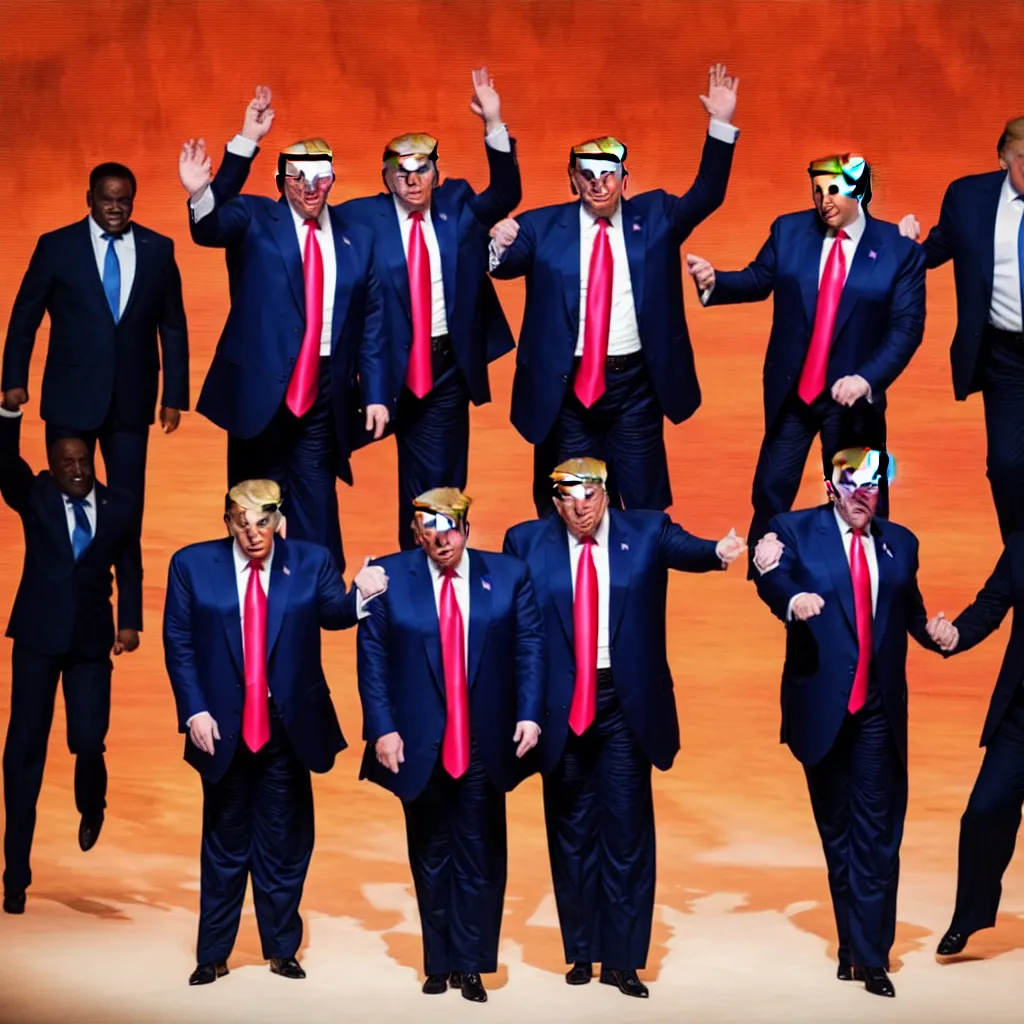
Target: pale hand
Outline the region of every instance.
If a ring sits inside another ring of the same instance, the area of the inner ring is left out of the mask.
[[[729,565],[747,550],[746,542],[737,536],[734,528],[716,544],[716,554],[724,564]]]
[[[785,549],[784,544],[780,541],[775,533],[768,533],[761,537],[756,545],[753,560],[754,565],[762,574],[777,567],[780,562]]]
[[[160,410],[160,420],[162,428],[165,434],[171,434],[179,427],[181,414],[179,410],[173,408],[162,406]]]
[[[201,139],[197,140],[189,139],[182,147],[179,157],[179,178],[183,186],[193,199],[198,198],[209,186],[212,176],[212,159],[207,155],[205,141]]]
[[[711,263],[697,255],[686,254],[687,269],[699,289],[703,291],[714,287],[716,278],[714,269]]]
[[[824,605],[824,599],[818,594],[810,593],[798,596],[792,603],[792,617],[797,620],[803,621],[819,615]]]
[[[519,226],[517,221],[511,217],[500,221],[493,226],[489,233],[491,237],[501,249],[505,249],[512,245],[517,237],[519,232]]]
[[[398,774],[400,764],[404,763],[404,745],[399,733],[393,732],[380,737],[375,743],[375,754],[380,764],[387,768],[393,773]]]
[[[140,641],[139,632],[133,629],[120,629],[117,634],[113,649],[113,653],[116,657],[125,652],[130,653],[135,651],[139,646]]]
[[[275,112],[271,106],[271,91],[269,87],[260,85],[256,87],[254,98],[250,102],[246,109],[241,135],[250,140],[257,143],[269,132],[275,116]]]
[[[709,70],[709,80],[708,93],[699,97],[701,101],[711,118],[726,123],[730,123],[736,107],[738,79],[728,75],[725,64],[715,64]]]
[[[952,622],[945,618],[944,613],[940,611],[936,616],[929,620],[926,626],[927,633],[936,644],[945,652],[951,652],[957,647],[959,640],[959,632]]]
[[[901,219],[898,225],[899,233],[903,236],[915,241],[919,240],[921,233],[921,227],[917,218],[912,214],[908,214]]]
[[[389,421],[389,411],[386,405],[380,404],[368,404],[365,410],[366,415],[365,428],[368,431],[373,431],[374,440],[379,440],[382,436],[385,429]]]
[[[189,736],[192,743],[199,749],[212,756],[214,752],[214,741],[220,741],[221,738],[217,723],[208,712],[201,712],[193,717],[189,726]]]
[[[371,557],[367,557],[362,567],[354,578],[353,583],[358,590],[364,601],[371,599],[387,591],[389,579],[383,567],[371,565]]]
[[[474,96],[470,105],[471,111],[482,119],[488,132],[495,130],[501,123],[500,106],[500,97],[494,88],[494,84],[486,66],[480,69],[473,69],[472,74]]]
[[[537,745],[541,730],[539,725],[530,721],[521,721],[517,723],[515,734],[512,741],[518,744],[516,754],[517,758],[521,758]]]
[[[841,378],[834,383],[831,390],[831,395],[834,401],[838,404],[849,407],[859,400],[868,396],[871,390],[869,382],[859,375],[850,375]]]
[[[28,397],[26,389],[22,388],[12,388],[4,392],[2,402],[3,408],[8,411],[15,412],[19,410],[21,405],[28,401]]]

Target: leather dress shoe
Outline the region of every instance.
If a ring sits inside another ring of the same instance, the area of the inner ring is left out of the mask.
[[[858,967],[854,968],[854,979],[863,981],[865,989],[871,994],[890,998],[896,997],[895,989],[885,969],[878,967]]]
[[[81,820],[78,835],[79,846],[83,852],[89,851],[97,843],[104,821],[104,817],[101,813],[98,817],[90,818],[83,816]]]
[[[271,958],[269,962],[271,972],[279,975],[283,977],[295,980],[303,979],[306,977],[306,973],[294,957],[286,957],[284,958]]]
[[[194,986],[210,984],[229,973],[226,961],[203,963],[198,965],[189,977],[189,985]]]
[[[623,994],[638,998],[649,998],[649,992],[647,988],[639,979],[635,970],[620,971],[602,967],[600,977],[600,984],[615,985]]]
[[[463,982],[463,972],[451,972],[448,978],[449,986],[452,988],[461,989]]]
[[[461,992],[464,999],[475,1002],[486,1002],[488,997],[479,974],[473,973],[463,973],[461,979]]]
[[[958,931],[951,929],[945,933],[937,947],[937,955],[945,957],[958,955],[963,951],[967,944],[970,933]]]
[[[427,976],[421,990],[424,994],[433,995],[445,993],[448,989],[449,985],[449,976],[444,974],[432,974]]]
[[[593,966],[591,962],[575,962],[573,966],[566,974],[566,981],[568,985],[577,986],[587,984],[592,980],[593,974]]]
[[[5,892],[3,900],[3,911],[8,914],[19,915],[24,913],[26,900],[26,895],[24,891],[19,892]]]
[[[840,957],[838,963],[836,976],[838,980],[845,981],[850,981],[854,980],[854,971],[851,963],[847,958]]]

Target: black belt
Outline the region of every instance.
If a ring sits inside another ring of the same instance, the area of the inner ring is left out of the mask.
[[[450,334],[445,334],[431,338],[431,352],[435,355],[445,355],[451,351]]]
[[[614,686],[612,671],[610,668],[598,668],[596,674],[596,680],[599,689],[613,688]]]
[[[1018,346],[1024,344],[1024,332],[1012,332],[999,329],[990,324],[986,325],[986,334],[993,339],[1001,343]]]
[[[637,351],[626,355],[612,356],[607,356],[605,360],[605,370],[609,372],[622,372],[633,368],[643,364],[644,360],[642,350]],[[574,362],[575,368],[578,369],[582,361],[582,357],[575,357]]]

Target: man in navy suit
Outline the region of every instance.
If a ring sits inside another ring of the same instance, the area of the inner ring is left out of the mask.
[[[310,772],[327,773],[345,745],[321,665],[321,629],[338,630],[355,626],[363,602],[382,592],[387,582],[381,569],[363,567],[348,594],[329,552],[317,545],[279,537],[281,491],[273,480],[241,481],[226,496],[224,517],[229,538],[190,545],[171,557],[163,628],[166,665],[176,703],[179,731],[186,734],[184,758],[203,778],[203,818],[197,963],[189,985],[209,984],[228,973],[227,961],[236,938],[247,882],[250,877],[262,948],[273,973],[296,980],[306,977],[295,956],[303,936],[299,905],[313,846],[314,822]]]
[[[711,69],[708,95],[700,98],[711,119],[698,174],[690,190],[679,198],[657,189],[627,201],[626,146],[611,136],[573,147],[568,170],[571,189],[581,200],[531,211],[495,225],[490,264],[494,278],[527,278],[526,302],[513,387],[511,418],[519,433],[536,448],[534,491],[538,515],[548,515],[547,478],[555,464],[569,457],[596,455],[608,462],[613,503],[635,508],[663,510],[673,503],[664,444],[664,417],[677,424],[692,416],[702,400],[683,308],[679,246],[724,200],[738,131],[730,124],[736,103],[736,83],[719,64]]]
[[[519,524],[507,532],[503,551],[526,562],[534,579],[544,621],[548,667],[547,703],[540,753],[549,852],[566,962],[573,965],[565,979],[571,986],[590,983],[594,961],[602,964],[600,980],[633,997],[646,998],[649,991],[636,974],[646,966],[653,917],[656,867],[651,767],[669,770],[680,747],[678,718],[666,648],[665,603],[669,569],[700,572],[723,569],[745,550],[733,532],[719,542],[696,538],[660,512],[609,509],[606,465],[595,458],[576,458],[559,465],[553,473],[555,516]]]
[[[961,402],[979,389],[983,396],[988,443],[987,469],[1003,540],[1024,527],[1024,325],[1021,318],[1024,305],[1024,116],[1008,122],[996,145],[1000,170],[961,178],[949,185],[942,203],[939,221],[922,244],[928,270],[953,260],[958,312],[958,321],[950,352],[955,398]],[[920,234],[920,225],[912,214],[901,220],[900,231],[915,240]]]
[[[49,446],[49,471],[35,475],[20,455],[21,405],[5,396],[0,409],[0,489],[5,503],[21,516],[25,539],[24,568],[5,635],[13,639],[10,718],[3,758],[5,815],[3,911],[12,914],[24,913],[26,888],[31,884],[30,855],[58,681],[63,680],[69,750],[75,755],[74,792],[80,819],[78,841],[83,852],[95,845],[103,825],[107,779],[103,745],[109,725],[112,665],[110,655],[137,649],[142,625],[142,570],[139,558],[135,496],[96,482],[90,448],[81,438],[59,438]],[[115,636],[112,602],[112,566],[117,568],[118,628]]]
[[[453,986],[469,1001],[484,1002],[488,998],[479,975],[496,971],[507,871],[505,796],[526,774],[519,760],[537,744],[545,696],[545,671],[541,618],[527,566],[504,555],[467,548],[469,498],[456,488],[437,488],[415,498],[415,531],[421,550],[398,553],[379,560],[391,584],[387,595],[373,602],[358,631],[358,676],[367,745],[360,775],[394,793],[402,802],[424,943],[425,994],[441,994]]]
[[[473,72],[474,96],[471,107],[485,125],[485,147],[492,180],[478,195],[466,180],[450,179],[439,185],[437,140],[425,134],[405,134],[390,141],[384,151],[382,176],[388,191],[344,204],[340,212],[350,221],[364,225],[375,233],[375,250],[382,287],[389,344],[388,367],[396,413],[393,425],[398,448],[399,541],[402,551],[417,546],[410,526],[415,495],[439,486],[465,487],[468,473],[469,406],[490,402],[488,363],[513,349],[513,338],[488,274],[488,229],[520,203],[521,181],[513,143],[501,119],[500,100],[486,67]]]
[[[747,540],[751,553],[773,515],[790,510],[796,498],[808,453],[816,435],[821,437],[823,473],[829,478],[834,452],[849,446],[886,446],[886,392],[907,365],[922,339],[925,313],[925,266],[921,250],[901,236],[896,226],[870,217],[871,168],[862,157],[845,154],[812,161],[808,169],[815,209],[777,217],[757,258],[742,271],[721,272],[700,257],[687,255],[687,262],[705,305],[760,301],[774,293],[774,314],[763,374],[765,430],[752,488],[753,516]],[[883,475],[877,514],[888,516],[888,483]]]
[[[165,433],[172,433],[179,425],[181,411],[189,409],[189,351],[181,282],[172,240],[132,221],[137,179],[127,166],[106,162],[91,171],[86,201],[90,211],[88,218],[40,236],[12,309],[3,358],[2,387],[9,408],[19,408],[27,401],[30,359],[44,312],[50,315],[49,346],[43,375],[40,414],[45,421],[47,446],[64,437],[80,437],[94,456],[97,441],[103,456],[108,486],[131,493],[138,505],[137,533],[141,533],[149,429],[154,420],[161,366],[164,374],[159,420]]]
[[[247,478],[271,478],[281,483],[290,536],[326,546],[342,572],[345,568],[336,492],[336,478],[352,483],[349,461],[359,404],[365,401],[365,428],[380,437],[389,417],[381,292],[373,255],[373,234],[326,205],[334,180],[333,153],[322,139],[310,139],[288,147],[279,155],[276,179],[280,200],[240,194],[261,140],[270,129],[274,115],[269,88],[260,87],[246,112],[242,133],[231,141],[214,180],[203,140],[183,145],[178,174],[189,195],[192,240],[201,245],[226,249],[231,307],[196,409],[228,433],[228,486]]]
[[[896,994],[887,972],[895,934],[899,855],[907,803],[907,634],[929,650],[941,650],[929,636],[926,612],[917,583],[918,540],[908,529],[876,517],[881,480],[890,475],[891,462],[884,451],[860,448],[840,451],[834,456],[832,477],[824,482],[831,503],[817,508],[775,515],[753,558],[759,596],[787,627],[786,656],[782,679],[782,739],[804,767],[814,816],[823,845],[838,935],[838,979],[862,980],[870,993],[890,998]]]

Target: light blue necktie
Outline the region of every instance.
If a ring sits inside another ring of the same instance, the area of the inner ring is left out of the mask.
[[[121,273],[119,260],[113,243],[123,235],[104,232],[100,237],[108,242],[103,269],[103,286],[115,324],[119,322],[120,312],[121,288]]]
[[[90,505],[88,499],[67,499],[74,512],[75,525],[72,536],[72,544],[76,562],[80,559],[92,541],[92,529],[85,509]]]

